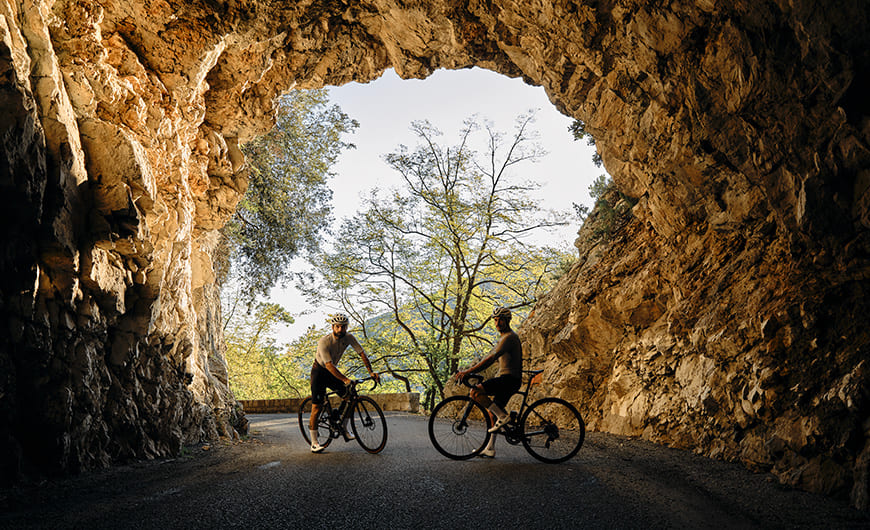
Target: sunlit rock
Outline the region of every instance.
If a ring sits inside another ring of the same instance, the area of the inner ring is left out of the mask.
[[[813,1],[535,2],[208,2],[71,0],[20,2],[0,0],[0,224],[4,229],[0,293],[0,465],[4,479],[25,473],[64,472],[175,453],[181,445],[245,430],[228,389],[211,259],[215,231],[229,218],[246,188],[245,164],[238,145],[271,128],[276,98],[286,90],[373,80],[391,66],[403,77],[424,77],[437,69],[479,66],[544,87],[555,106],[585,123],[622,194],[619,218],[598,238],[593,220],[578,234],[579,259],[554,291],[542,299],[520,329],[533,364],[545,368],[544,390],[577,402],[591,427],[639,436],[772,471],[789,485],[851,497],[856,506],[868,506],[868,292],[870,205],[868,3],[853,0],[825,6]]]

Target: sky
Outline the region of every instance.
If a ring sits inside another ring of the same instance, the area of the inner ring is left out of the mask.
[[[595,178],[605,171],[592,163],[594,148],[582,141],[575,141],[568,129],[572,119],[559,113],[548,99],[542,87],[531,87],[518,78],[512,79],[490,71],[474,68],[461,70],[438,70],[425,80],[402,80],[390,69],[379,79],[366,84],[352,83],[329,89],[330,100],[359,123],[358,130],[344,139],[356,145],[356,149],[345,151],[333,169],[333,202],[336,225],[344,218],[352,216],[373,187],[384,189],[399,185],[400,176],[388,167],[382,157],[396,150],[399,145],[416,146],[417,140],[410,130],[411,121],[427,119],[444,134],[442,142],[453,145],[464,120],[475,114],[482,120],[491,122],[496,130],[511,134],[517,117],[533,109],[537,111],[534,127],[539,133],[539,141],[548,153],[536,163],[517,166],[520,180],[531,180],[543,185],[536,196],[544,208],[568,213],[575,222],[552,233],[540,235],[547,244],[571,248],[580,224],[574,215],[573,203],[592,206],[588,188]],[[310,325],[323,326],[325,317],[334,308],[310,306],[293,288],[275,287],[270,300],[279,303],[295,316],[296,322],[278,332],[278,342],[289,342],[302,335]],[[297,260],[295,267],[305,268],[303,260]]]

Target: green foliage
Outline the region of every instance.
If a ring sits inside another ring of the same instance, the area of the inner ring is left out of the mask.
[[[570,253],[566,252],[558,261],[551,273],[551,277],[554,282],[562,278],[565,274],[569,272],[574,263],[577,261],[577,255],[573,252]]]
[[[584,221],[588,216],[590,212],[589,208],[585,205],[581,205],[571,202],[574,209],[576,217],[581,221]]]
[[[273,285],[286,279],[287,264],[302,250],[315,251],[331,218],[331,191],[327,186],[331,168],[342,150],[354,147],[342,140],[342,135],[353,131],[359,125],[334,105],[329,105],[327,90],[294,91],[279,100],[276,126],[269,133],[246,144],[242,148],[250,168],[247,190],[234,216],[223,230],[225,254],[237,280],[244,285],[251,301],[258,295],[266,295]]]
[[[593,239],[608,239],[617,225],[618,219],[629,213],[637,201],[617,190],[612,180],[607,176],[602,174],[589,186],[590,196],[595,200],[595,217],[593,233]]]
[[[537,186],[516,181],[511,172],[521,163],[534,161],[543,154],[530,129],[533,115],[519,117],[514,135],[508,137],[471,118],[464,123],[457,143],[449,147],[439,143],[440,132],[428,122],[413,122],[412,129],[420,142],[413,148],[402,146],[385,157],[388,164],[403,177],[403,186],[386,194],[376,190],[366,201],[364,209],[343,222],[335,250],[312,257],[314,274],[300,276],[300,287],[315,300],[333,302],[350,314],[379,349],[376,359],[384,361],[395,377],[403,377],[417,387],[434,385],[440,393],[448,377],[484,348],[488,350],[496,335],[488,325],[493,305],[507,305],[515,309],[527,308],[550,286],[552,265],[559,261],[556,251],[527,244],[524,237],[533,231],[563,224],[561,217],[551,212],[544,216],[539,205],[528,197]],[[478,133],[482,133],[485,150],[481,156],[472,148]]]
[[[215,256],[215,266],[222,289],[221,295],[226,325],[224,331],[231,388],[238,399],[259,399],[306,395],[308,391],[308,372],[314,349],[307,334],[286,348],[274,340],[276,327],[293,320],[279,305],[256,303],[258,298],[267,294],[274,285],[287,279],[287,265],[302,251],[315,252],[331,219],[331,190],[327,187],[332,168],[342,150],[354,147],[342,140],[342,135],[352,132],[358,125],[335,105],[330,105],[326,90],[292,91],[279,100],[275,127],[269,133],[242,146],[249,166],[248,187],[236,213],[224,228]]]
[[[261,303],[252,308],[240,303],[240,297],[234,297],[235,304],[225,305],[223,311],[227,318],[224,333],[227,349],[226,356],[228,367],[230,387],[237,399],[269,399],[305,395],[307,391],[306,373],[296,358],[277,345],[273,336],[276,326],[293,322],[293,318],[279,305],[272,303]]]
[[[595,202],[605,201],[605,196],[609,189],[613,186],[613,182],[611,178],[604,174],[600,174],[589,187],[589,191],[590,195]]]
[[[587,131],[585,123],[579,119],[575,119],[568,128],[575,140],[579,140],[586,139],[588,146],[595,146],[595,141],[593,135]],[[600,154],[596,151],[593,155],[592,160],[596,167],[601,167],[603,163]]]
[[[586,127],[584,122],[579,119],[575,119],[568,128],[575,140],[587,139],[588,145],[594,145],[594,139],[590,133],[586,131]]]

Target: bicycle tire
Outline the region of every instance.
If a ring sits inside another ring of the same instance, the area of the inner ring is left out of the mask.
[[[383,412],[374,400],[366,396],[359,396],[353,406],[351,421],[351,427],[359,445],[369,453],[375,454],[384,449],[388,436],[387,425]]]
[[[312,399],[309,395],[301,404],[298,413],[298,420],[301,433],[307,445],[311,446],[311,441],[309,432],[310,426],[309,420],[312,406]],[[321,406],[321,416],[317,424],[318,442],[324,447],[328,446],[332,440],[330,433],[329,412],[326,406]]]
[[[532,404],[524,414],[521,423],[523,431],[522,442],[526,450],[535,458],[546,463],[561,463],[573,457],[580,449],[585,438],[585,424],[579,412],[569,403],[563,399],[550,397],[541,399]]]
[[[436,450],[443,455],[454,460],[463,460],[471,458],[480,453],[486,446],[491,435],[488,430],[491,425],[489,415],[481,405],[467,396],[462,395],[449,397],[438,404],[431,413],[428,425],[429,437]],[[470,403],[471,409],[466,413]]]

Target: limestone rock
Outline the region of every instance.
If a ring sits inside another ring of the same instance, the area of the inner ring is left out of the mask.
[[[403,77],[425,77],[436,69],[478,66],[542,86],[560,111],[584,121],[628,205],[606,240],[591,238],[594,222],[581,231],[579,261],[553,292],[541,300],[521,331],[534,363],[545,368],[545,389],[578,403],[592,427],[630,434],[771,470],[785,482],[817,491],[850,494],[857,506],[867,507],[867,307],[870,212],[868,3],[850,0],[827,6],[808,0],[545,2],[284,2],[44,0],[0,0],[0,223],[5,228],[0,286],[0,404],[0,463],[3,478],[34,472],[68,471],[174,453],[182,444],[244,430],[244,422],[227,388],[211,259],[215,232],[229,217],[247,187],[240,144],[272,126],[276,98],[286,90],[372,80],[391,66]]]

